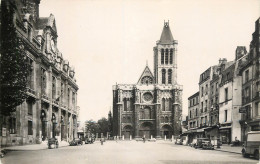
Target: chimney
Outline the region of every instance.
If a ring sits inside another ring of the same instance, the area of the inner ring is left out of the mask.
[[[247,55],[246,47],[244,46],[237,46],[235,53],[235,60],[237,60],[244,56],[246,53]]]

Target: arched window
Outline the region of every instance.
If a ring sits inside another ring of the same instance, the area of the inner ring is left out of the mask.
[[[165,99],[163,97],[162,102],[162,111],[165,111]]]
[[[166,49],[165,58],[165,64],[168,64],[168,49]]]
[[[127,111],[127,99],[125,97],[123,101],[124,105],[124,111]]]
[[[127,117],[127,123],[131,123],[131,117]]]
[[[170,68],[168,71],[168,84],[172,84],[172,70]]]
[[[144,111],[144,118],[147,119],[151,119],[151,109],[149,108],[145,108]]]
[[[165,84],[166,80],[165,78],[167,77],[165,77],[166,71],[165,69],[162,69],[162,84]]]
[[[161,64],[164,64],[164,49],[161,49]]]
[[[169,102],[169,111],[173,110],[172,109],[172,99],[170,97]]]
[[[164,117],[162,115],[161,119],[161,123],[164,123]]]
[[[166,98],[165,103],[165,111],[169,111],[169,100],[170,99]]]
[[[129,109],[130,107],[129,111],[132,111],[134,106],[133,99],[132,97],[129,101],[130,101],[130,106]]]
[[[173,49],[170,49],[170,64],[173,64]]]
[[[168,117],[166,115],[165,120],[165,122],[168,123],[169,121]]]

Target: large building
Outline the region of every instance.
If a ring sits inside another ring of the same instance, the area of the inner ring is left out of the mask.
[[[28,60],[28,61],[31,66],[30,73],[28,77],[28,89],[27,93],[28,97],[21,105],[17,106],[16,112],[12,113],[12,115],[4,118],[0,133],[0,139],[1,145],[16,145],[36,143],[40,143],[48,138],[55,137],[60,141],[63,140],[70,140],[77,136],[77,120],[78,116],[77,97],[78,86],[76,83],[74,67],[70,65],[68,61],[64,59],[62,53],[58,50],[57,41],[58,36],[56,27],[55,18],[51,13],[49,17],[39,17],[39,8],[40,0],[8,0],[6,2],[9,8],[13,8],[15,12],[13,20],[17,31],[18,36],[22,39]]]
[[[165,22],[164,25],[160,40],[158,41],[153,49],[154,53],[154,70],[153,74],[147,64],[145,68],[136,84],[118,84],[113,86],[113,135],[122,137],[126,139],[129,138],[135,138],[144,137],[149,138],[153,137],[160,138],[170,138],[175,135],[179,135],[181,132],[182,104],[182,86],[177,83],[177,41],[174,40],[169,26],[169,22]]]
[[[199,107],[200,111],[198,114],[200,118],[196,121],[200,121],[199,126],[194,126],[193,101],[195,95],[189,96],[189,104],[188,131],[182,135],[188,135],[189,142],[192,142],[195,138],[202,137],[206,137],[216,141],[218,139],[223,143],[232,143],[232,141],[238,140],[244,142],[246,139],[246,134],[250,131],[256,131],[260,130],[260,82],[259,77],[260,68],[259,64],[260,48],[260,42],[259,38],[260,32],[260,18],[255,23],[255,31],[252,35],[253,37],[250,46],[250,50],[248,54],[245,46],[237,46],[235,53],[235,60],[229,62],[225,59],[220,59],[218,65],[212,66],[200,75],[199,89],[200,101]]]

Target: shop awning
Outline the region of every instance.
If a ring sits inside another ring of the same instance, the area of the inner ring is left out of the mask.
[[[233,127],[231,126],[227,126],[223,127],[218,128],[220,129],[228,129]]]

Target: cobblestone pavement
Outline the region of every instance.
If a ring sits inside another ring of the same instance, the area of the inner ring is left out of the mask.
[[[98,163],[111,164],[122,164],[120,163],[129,164],[135,163],[148,164],[181,164],[185,163],[190,164],[206,164],[210,163],[217,164],[223,163],[230,164],[255,164],[259,162],[251,158],[243,158],[241,154],[231,153],[212,150],[203,150],[181,145],[174,145],[174,143],[167,141],[146,142],[146,143],[134,141],[121,141],[117,142],[113,141],[108,141],[101,145],[99,141],[93,144],[78,146],[69,146],[56,149],[51,149],[28,151],[16,151],[8,152],[5,157],[1,159],[2,164],[28,164],[32,163],[43,164],[49,164],[53,163],[58,164],[85,164],[89,163],[94,164]]]

